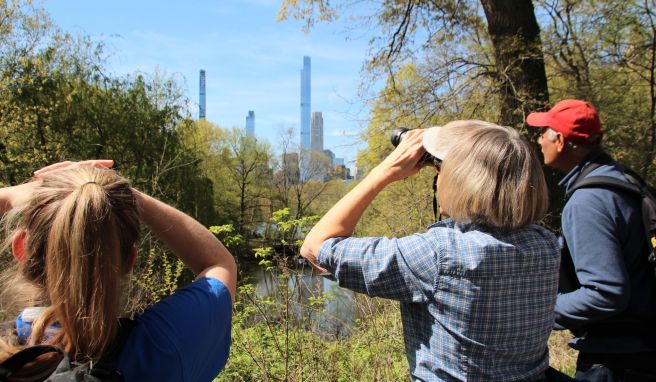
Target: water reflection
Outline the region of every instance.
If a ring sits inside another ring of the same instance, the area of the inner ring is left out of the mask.
[[[313,273],[311,269],[297,270],[289,279],[287,285],[290,295],[290,309],[297,319],[308,318],[318,330],[324,333],[340,337],[347,337],[351,335],[355,322],[356,309],[354,299],[354,292],[341,288],[333,281]],[[272,297],[281,294],[277,272],[266,271],[259,268],[255,273],[255,292],[258,298]],[[325,295],[322,305],[323,309],[309,309],[314,300]]]

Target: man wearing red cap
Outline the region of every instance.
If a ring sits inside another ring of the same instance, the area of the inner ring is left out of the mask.
[[[538,139],[546,164],[567,174],[558,184],[565,188],[567,200],[562,215],[563,264],[572,264],[572,280],[564,280],[556,303],[555,329],[569,329],[576,335],[569,345],[579,351],[576,378],[587,381],[656,381],[656,294],[653,271],[647,262],[647,255],[650,251],[644,232],[639,198],[625,191],[604,187],[572,189],[577,180],[596,175],[612,177],[626,182],[624,175],[625,167],[611,158],[601,147],[602,129],[596,110],[586,102],[578,100],[563,100],[547,112],[528,114],[527,124],[544,130]]]

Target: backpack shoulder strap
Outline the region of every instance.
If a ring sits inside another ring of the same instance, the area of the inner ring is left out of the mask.
[[[60,355],[60,360],[64,358],[65,355],[62,349],[58,347],[50,345],[35,345],[22,349],[8,358],[0,364],[0,381],[6,381],[17,371],[21,369],[26,364],[45,354],[52,353],[56,353]]]
[[[113,363],[118,355],[122,350],[129,337],[132,330],[137,324],[135,320],[127,318],[121,318],[119,322],[119,326],[117,334],[114,340],[96,363],[94,363],[90,371],[90,374],[104,381],[111,381],[113,380],[122,381],[123,379],[114,368]]]
[[[96,363],[94,363],[88,373],[99,380],[106,381],[123,381],[123,377],[114,369],[113,362],[124,346],[132,330],[136,325],[136,321],[122,317],[119,322],[119,329],[116,337],[112,343]],[[52,353],[60,354],[59,361],[67,359],[67,356],[61,348],[50,345],[34,345],[23,349],[12,355],[0,364],[0,381],[3,382],[8,380],[15,372],[19,370],[28,363],[45,354]],[[14,322],[2,323],[0,327],[9,329],[13,329]]]
[[[589,188],[594,187],[609,188],[626,191],[640,198],[640,205],[643,224],[645,232],[645,236],[650,246],[651,250],[648,256],[648,261],[652,266],[656,267],[656,190],[650,186],[636,173],[629,169],[625,169],[624,173],[625,181],[615,178],[604,176],[595,176],[583,178],[581,181],[577,180],[570,190],[570,194],[576,190],[582,188]]]
[[[640,187],[631,183],[615,178],[607,176],[589,176],[575,182],[575,184],[569,189],[572,193],[576,190],[582,188],[608,188],[617,189],[635,194],[639,196],[642,195],[642,191]]]
[[[585,165],[577,176],[572,187],[568,191],[565,197],[568,200],[576,189],[581,187],[574,187],[588,177],[589,174],[596,169],[602,166],[613,162],[612,157],[605,152],[603,152]]]

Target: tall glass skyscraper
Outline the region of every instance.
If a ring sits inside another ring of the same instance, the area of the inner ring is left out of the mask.
[[[301,122],[300,126],[301,138],[301,147],[307,149],[311,148],[311,140],[310,136],[311,132],[311,58],[308,56],[303,56],[303,67],[301,71],[301,116],[300,120]]]
[[[255,123],[255,119],[254,112],[255,111],[249,110],[247,115],[246,118],[246,131],[248,135],[254,136]]]
[[[319,152],[323,151],[323,118],[321,112],[312,112],[311,117],[311,126],[310,145],[311,149]]]
[[[199,119],[206,119],[206,98],[205,100],[206,94],[206,75],[205,70],[200,69],[199,78]]]

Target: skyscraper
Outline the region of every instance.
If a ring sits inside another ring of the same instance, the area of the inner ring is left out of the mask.
[[[311,58],[308,56],[303,56],[303,67],[301,71],[301,116],[300,121],[301,143],[301,147],[307,149],[311,148],[310,141],[310,135],[311,91]]]
[[[255,124],[255,120],[254,111],[250,110],[249,109],[248,114],[246,117],[246,133],[252,136],[254,135]]]
[[[200,71],[199,86],[199,119],[206,119],[206,102],[205,98],[206,94],[206,89],[205,70],[201,69]]]
[[[312,112],[311,117],[311,124],[310,145],[311,149],[319,152],[323,151],[323,118],[321,112]]]

